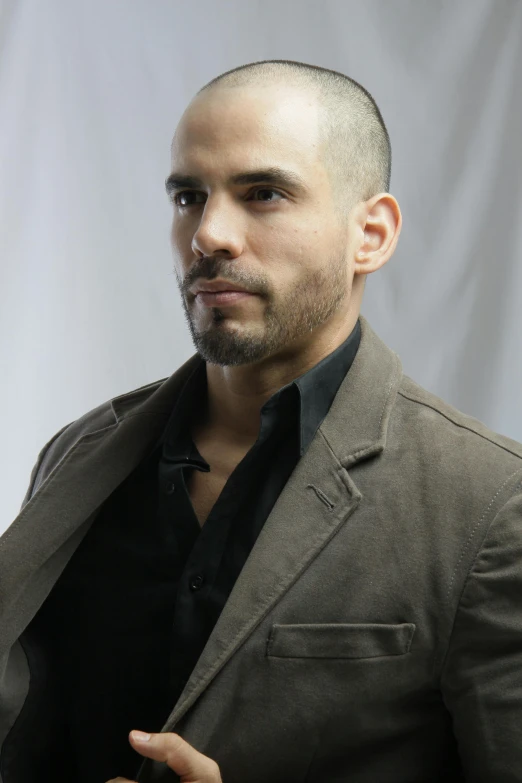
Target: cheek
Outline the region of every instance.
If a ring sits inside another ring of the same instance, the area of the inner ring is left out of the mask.
[[[171,241],[173,248],[185,256],[188,250],[190,252],[194,231],[188,220],[173,219],[170,232]]]
[[[177,249],[179,248],[182,234],[180,230],[179,224],[173,220],[171,225],[170,234],[171,242],[173,247]]]
[[[326,249],[320,227],[313,225],[293,226],[289,231],[288,227],[283,231],[274,233],[270,238],[270,248],[276,257],[288,264],[295,263],[298,267],[302,265],[307,266],[316,264]]]
[[[265,258],[266,270],[271,280],[276,298],[284,298],[292,295],[292,291],[311,275],[316,268],[320,255],[306,240],[301,233],[295,233],[291,231],[278,238],[262,252],[261,259]]]
[[[310,212],[294,216],[290,219],[284,214],[274,217],[273,221],[251,226],[251,239],[259,247],[265,246],[266,248],[275,249],[286,255],[303,255],[308,248],[314,254],[316,248],[325,232],[325,228],[318,216]]]

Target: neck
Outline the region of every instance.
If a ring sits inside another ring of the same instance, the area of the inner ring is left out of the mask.
[[[274,393],[308,371],[342,344],[353,330],[358,317],[357,313],[332,330],[331,325],[328,332],[314,333],[313,342],[293,345],[255,364],[224,367],[207,363],[207,409],[199,426],[223,441],[246,447],[254,443],[259,435],[261,408]]]

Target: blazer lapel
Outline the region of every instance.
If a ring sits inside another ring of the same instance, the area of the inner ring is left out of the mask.
[[[266,521],[225,605],[223,610],[180,698],[163,729],[170,731],[235,652],[347,519],[359,503],[361,496],[346,472],[331,452],[322,434],[318,433],[305,454],[300,460]]]

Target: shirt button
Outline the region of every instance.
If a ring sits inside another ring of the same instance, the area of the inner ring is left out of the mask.
[[[174,482],[168,482],[166,485],[166,492],[169,494],[173,493],[175,489],[175,485]]]
[[[204,582],[204,577],[200,574],[195,576],[191,579],[189,584],[190,588],[192,591],[196,591],[200,589]]]

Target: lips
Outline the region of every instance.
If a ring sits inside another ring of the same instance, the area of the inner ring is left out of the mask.
[[[203,284],[196,288],[192,289],[195,294],[204,293],[238,292],[245,293],[251,293],[251,292],[239,286],[236,286],[232,283],[221,283],[215,284],[209,283],[207,284]]]
[[[197,289],[196,294],[205,293],[227,293],[231,292],[238,293],[251,293],[243,289],[239,288],[235,288],[231,286],[229,287],[222,287],[224,288],[218,287],[215,288],[211,287],[206,287]]]
[[[210,292],[206,291],[199,291],[196,296],[196,301],[205,306],[230,306],[238,302],[256,296],[248,292],[242,291],[227,290],[225,291]]]
[[[188,289],[196,297],[199,293],[240,292],[252,293],[248,289],[244,289],[241,285],[238,285],[231,281],[224,279],[219,279],[211,281],[201,278],[197,281]]]

